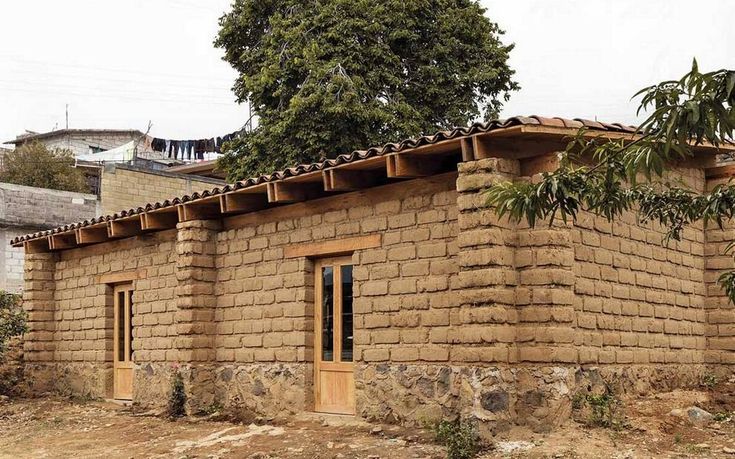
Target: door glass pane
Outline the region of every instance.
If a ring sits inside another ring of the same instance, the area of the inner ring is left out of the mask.
[[[334,348],[334,320],[333,316],[334,310],[334,300],[333,296],[334,292],[334,275],[332,267],[324,267],[322,270],[322,361],[332,361]]]
[[[341,347],[341,361],[345,362],[349,362],[353,361],[353,312],[352,269],[352,265],[345,265],[341,267],[341,290],[342,300],[341,304],[342,308],[341,319],[342,328]]]
[[[129,349],[128,360],[132,362],[133,346],[133,325],[132,327],[133,321],[133,291],[129,289],[128,293],[129,305],[129,324],[128,329]]]
[[[121,362],[125,361],[125,338],[126,334],[125,327],[125,291],[119,291],[117,297],[117,347],[117,361]]]

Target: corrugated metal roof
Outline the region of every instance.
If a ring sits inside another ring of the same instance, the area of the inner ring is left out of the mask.
[[[403,151],[448,140],[466,137],[495,130],[519,126],[540,126],[577,129],[584,127],[591,130],[624,133],[636,133],[636,127],[615,123],[605,123],[581,119],[547,118],[533,115],[528,117],[514,117],[503,120],[494,120],[487,122],[478,122],[466,127],[460,127],[413,139],[408,139],[395,143],[388,143],[382,146],[357,151],[320,162],[309,164],[304,164],[219,187],[154,203],[148,203],[143,206],[58,227],[53,229],[20,236],[13,239],[10,244],[15,244],[77,229],[88,226],[133,216],[143,213],[173,206],[226,193],[244,188],[310,173],[389,154]]]

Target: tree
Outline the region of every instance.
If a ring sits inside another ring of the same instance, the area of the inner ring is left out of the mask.
[[[477,0],[325,0],[314,2],[295,0],[234,0],[232,11],[220,18],[220,30],[214,45],[225,49],[224,59],[240,73],[233,90],[240,102],[249,101],[259,121],[256,129],[230,144],[220,164],[231,180],[331,157],[358,149],[465,124],[481,115],[494,118],[511,91],[518,89],[506,60],[514,45],[503,45],[500,40],[503,31],[487,18]]]
[[[42,143],[34,142],[22,146],[4,156],[2,171],[0,171],[0,181],[13,184],[75,192],[89,192],[89,187],[82,171],[74,167],[76,161],[71,151],[59,149],[48,150]]]
[[[20,295],[10,293],[0,290],[0,362],[3,362],[3,356],[7,349],[8,343],[12,338],[19,336],[27,331],[26,320],[26,314],[20,305]]]
[[[729,183],[716,186],[710,192],[700,193],[665,177],[672,161],[693,158],[692,147],[706,142],[715,146],[732,145],[735,126],[735,71],[726,69],[701,74],[695,59],[691,71],[678,80],[667,81],[642,89],[634,97],[642,96],[638,112],[650,110],[650,114],[639,126],[640,136],[635,140],[608,141],[599,139],[587,140],[582,129],[571,142],[561,157],[561,166],[554,172],[544,173],[538,182],[500,183],[488,191],[488,203],[493,206],[500,217],[506,216],[515,221],[526,220],[531,227],[544,219],[551,224],[559,216],[564,221],[575,220],[581,210],[605,217],[610,222],[628,210],[637,212],[642,222],[656,221],[666,229],[664,241],[679,240],[684,227],[698,221],[722,226],[735,217],[735,185]],[[735,303],[735,272],[726,272],[718,278],[730,300]],[[732,251],[733,243],[726,250]]]

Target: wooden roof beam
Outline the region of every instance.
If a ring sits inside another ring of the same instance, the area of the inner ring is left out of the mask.
[[[447,156],[439,156],[439,157],[424,155],[395,154],[386,157],[387,176],[390,178],[417,178],[432,175],[437,173],[442,169],[443,161]]]
[[[222,217],[219,199],[219,195],[213,197],[194,201],[178,205],[177,207],[178,213],[178,221],[183,222],[197,220],[207,220],[218,219]]]
[[[108,222],[108,236],[111,238],[124,238],[138,235],[142,233],[140,218],[137,215],[135,218],[129,219],[123,219],[113,220]]]
[[[279,182],[269,182],[267,189],[268,203],[289,203],[300,202],[324,196],[323,182],[307,182],[281,181]]]
[[[60,233],[48,236],[49,246],[51,250],[57,250],[68,249],[76,247],[77,245],[76,237],[74,232],[68,232],[66,233]]]
[[[23,242],[22,246],[23,246],[25,253],[45,253],[51,250],[50,244],[50,240],[47,238],[41,238],[37,239],[33,239],[28,241]]]
[[[76,230],[75,231],[76,243],[79,245],[91,244],[105,242],[109,240],[108,230],[106,223],[101,225],[95,225],[86,227],[82,227]]]
[[[157,231],[175,228],[178,222],[178,212],[173,208],[174,210],[151,212],[147,212],[140,215],[141,229],[144,231]]]
[[[324,190],[328,192],[347,191],[353,191],[372,187],[380,184],[385,178],[384,170],[380,169],[374,170],[360,170],[341,168],[322,170],[322,175]]]
[[[222,195],[219,197],[221,213],[226,214],[244,213],[262,210],[268,206],[268,198],[267,194],[261,193],[239,193],[235,192]]]

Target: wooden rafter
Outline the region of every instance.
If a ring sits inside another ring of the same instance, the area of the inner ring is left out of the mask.
[[[432,175],[440,171],[442,167],[442,157],[420,155],[400,154],[386,156],[387,177],[392,178],[417,178]]]
[[[60,233],[48,236],[49,246],[51,250],[58,250],[74,248],[77,244],[76,237],[74,232],[68,232],[64,233]]]
[[[221,213],[226,214],[245,213],[265,209],[268,205],[268,198],[266,193],[246,193],[242,192],[240,193],[231,193],[222,195],[219,197],[220,203],[220,209]]]
[[[24,251],[27,253],[44,253],[50,251],[50,241],[46,238],[41,238],[39,239],[35,239],[23,242]]]
[[[300,202],[320,197],[324,195],[323,184],[320,182],[283,181],[279,182],[269,182],[267,188],[268,203],[289,203]]]
[[[142,229],[140,220],[138,216],[130,217],[130,218],[114,220],[108,222],[108,236],[111,238],[124,238],[138,235],[142,233]]]
[[[333,192],[340,191],[353,191],[368,188],[376,185],[380,183],[382,178],[384,182],[385,175],[382,170],[358,170],[342,168],[330,169],[321,172],[325,191]]]
[[[101,224],[80,228],[75,231],[76,243],[80,245],[100,243],[109,240],[107,224]]]
[[[219,199],[218,195],[213,197],[197,200],[182,204],[177,206],[178,214],[178,221],[181,222],[196,220],[203,220],[220,218],[222,214],[221,212]]]
[[[140,215],[141,225],[141,229],[144,231],[158,231],[175,228],[178,221],[178,213],[174,208],[168,209],[164,211],[147,212]]]

